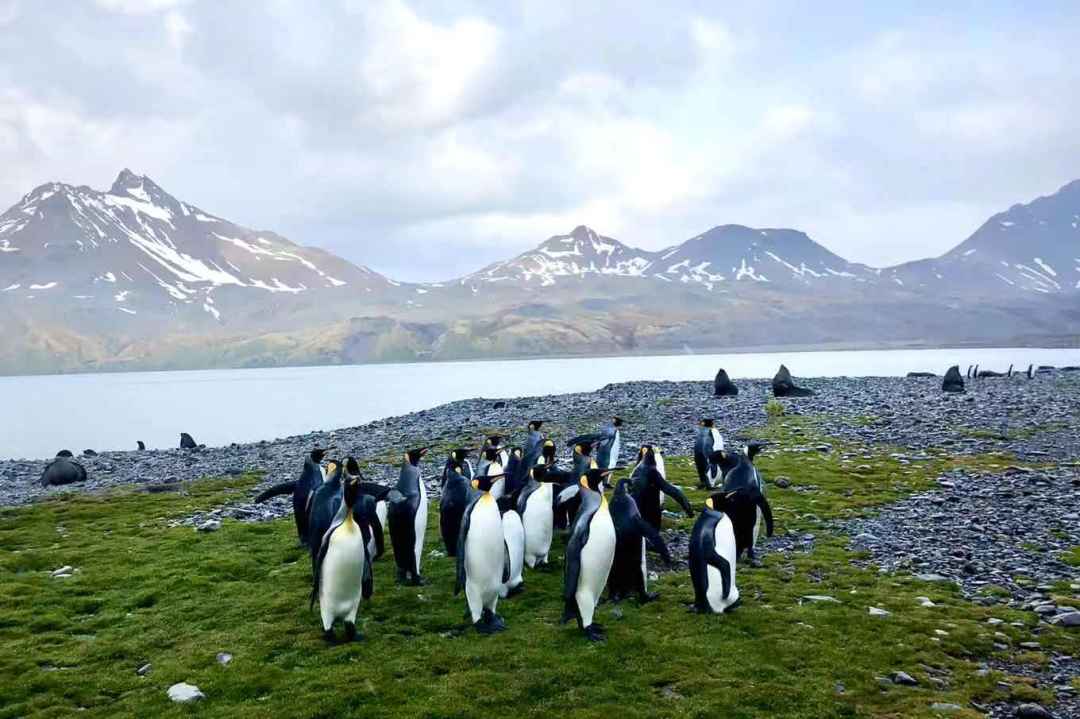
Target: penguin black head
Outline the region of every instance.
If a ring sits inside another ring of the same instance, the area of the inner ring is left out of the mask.
[[[59,451],[56,455],[56,457],[72,458],[73,456],[72,452],[68,450],[64,449]]]
[[[329,459],[326,468],[326,477],[330,480],[340,477],[343,467],[342,463],[340,461],[333,459]]]
[[[762,452],[766,445],[766,442],[753,442],[746,444],[745,453],[748,459],[753,462],[756,456]]]
[[[707,428],[713,428],[715,425],[715,420],[710,418],[700,419],[700,426]]]
[[[495,434],[497,435],[491,435],[486,438],[484,444],[485,448],[489,447],[496,448],[500,448],[503,439],[502,435]]]
[[[548,464],[554,464],[557,452],[555,443],[550,440],[546,440],[541,449],[541,455],[543,463]]]
[[[713,453],[710,457],[711,462],[719,466],[726,472],[737,466],[743,461],[748,459],[747,455],[740,452],[732,452],[721,450]]]
[[[482,492],[490,492],[495,481],[505,476],[501,473],[496,475],[484,476],[475,477],[472,481],[473,488]]]
[[[420,460],[426,453],[428,450],[426,447],[420,448],[408,450],[405,454],[406,461],[408,461],[411,465],[416,466],[418,465]]]
[[[624,426],[624,420],[618,416],[614,416],[612,422],[613,426],[617,428]]]
[[[520,460],[523,456],[523,449],[520,447],[514,447],[511,451],[511,456],[516,458]]]
[[[472,451],[472,448],[458,448],[451,450],[450,455],[451,461],[458,463],[464,462]]]
[[[552,481],[547,478],[548,468],[546,464],[538,464],[530,469],[530,473],[533,479],[538,482]]]
[[[351,477],[362,477],[360,467],[357,461],[354,457],[350,456],[346,458],[344,468],[346,473]]]
[[[705,509],[718,512],[723,512],[729,501],[738,492],[720,492],[712,495],[705,500]]]
[[[311,459],[316,463],[321,463],[325,457],[328,451],[327,449],[319,448],[314,448],[310,454]]]
[[[643,462],[647,465],[657,465],[657,456],[661,456],[661,448],[656,445],[646,444],[639,447],[638,458],[638,462]]]
[[[620,497],[628,495],[630,482],[628,478],[621,478],[616,484],[614,494],[615,497]]]
[[[531,431],[539,431],[542,426],[544,422],[541,420],[533,420],[528,423],[528,429]]]
[[[577,454],[581,454],[587,456],[591,454],[593,447],[593,442],[580,442],[574,445],[574,452]]]
[[[497,461],[499,457],[499,450],[493,447],[489,447],[484,450],[484,458],[490,462]]]
[[[351,510],[354,506],[360,493],[360,479],[357,477],[351,477],[344,483],[343,494],[343,504]]]
[[[581,477],[579,481],[582,486],[587,487],[593,491],[602,492],[604,485],[606,479],[612,470],[594,468],[589,470]]]

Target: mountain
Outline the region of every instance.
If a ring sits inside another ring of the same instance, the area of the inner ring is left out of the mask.
[[[150,179],[124,169],[107,192],[53,182],[32,190],[0,218],[0,374],[52,371],[217,367],[720,350],[736,347],[904,346],[961,343],[1078,342],[1080,285],[1080,181],[1055,194],[995,215],[959,246],[942,256],[879,270],[849,262],[797,230],[722,225],[658,252],[638,249],[583,226],[545,240],[534,249],[452,281],[419,284],[398,282],[324,251],[298,245],[272,232],[249,229],[173,197]]]
[[[980,294],[985,295],[1022,293],[1067,294],[1080,290],[1080,179],[1066,185],[1053,195],[1039,198],[1028,204],[1018,204],[990,218],[966,240],[939,258],[910,262],[885,272],[906,286],[939,289],[952,294]]]

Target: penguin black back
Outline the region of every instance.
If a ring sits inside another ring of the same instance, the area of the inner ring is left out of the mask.
[[[630,491],[642,516],[656,531],[661,528],[662,507],[661,502],[661,492],[675,499],[688,517],[692,517],[694,513],[691,505],[682,490],[669,483],[659,469],[657,458],[657,449],[651,445],[643,445],[639,451],[639,461],[630,478]]]

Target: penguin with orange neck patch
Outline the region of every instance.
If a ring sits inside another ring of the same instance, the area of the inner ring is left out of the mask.
[[[605,637],[604,628],[594,621],[595,610],[608,579],[614,559],[616,543],[616,532],[607,501],[603,494],[605,480],[611,470],[591,469],[579,479],[580,504],[566,548],[563,598],[564,604],[563,623],[576,618],[579,627],[590,641],[602,641]]]
[[[505,584],[510,578],[510,560],[504,536],[503,521],[497,501],[491,491],[496,478],[485,474],[474,479],[472,483],[474,494],[462,517],[458,542],[455,596],[465,591],[469,616],[478,633],[492,634],[506,629],[505,621],[496,612],[498,600],[505,592]]]
[[[360,495],[360,482],[358,478],[350,478],[345,482],[342,502],[329,528],[322,537],[317,552],[310,606],[318,599],[325,640],[332,643],[336,641],[333,627],[338,620],[343,621],[347,642],[360,639],[356,626],[356,618],[361,600],[371,598],[373,591],[373,576],[364,533],[354,517],[353,508]]]
[[[427,523],[428,506],[426,486],[421,475],[419,464],[428,448],[411,449],[405,453],[396,487],[387,495],[388,505],[388,522],[397,570],[397,581],[402,584],[419,585],[424,583],[420,570],[423,546]]]

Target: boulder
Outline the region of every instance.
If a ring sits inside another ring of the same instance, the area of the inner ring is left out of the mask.
[[[805,388],[797,387],[794,383],[790,372],[786,366],[782,364],[772,381],[772,385],[774,396],[779,397],[802,397],[811,396],[814,394],[812,390]]]
[[[197,686],[184,682],[172,685],[167,692],[169,698],[176,703],[188,703],[201,700],[205,698],[204,694]]]
[[[739,392],[738,388],[730,379],[725,369],[720,368],[714,380],[714,396],[736,396]]]
[[[958,366],[954,365],[945,374],[942,385],[942,390],[945,392],[960,393],[965,391],[964,379],[960,374]]]

